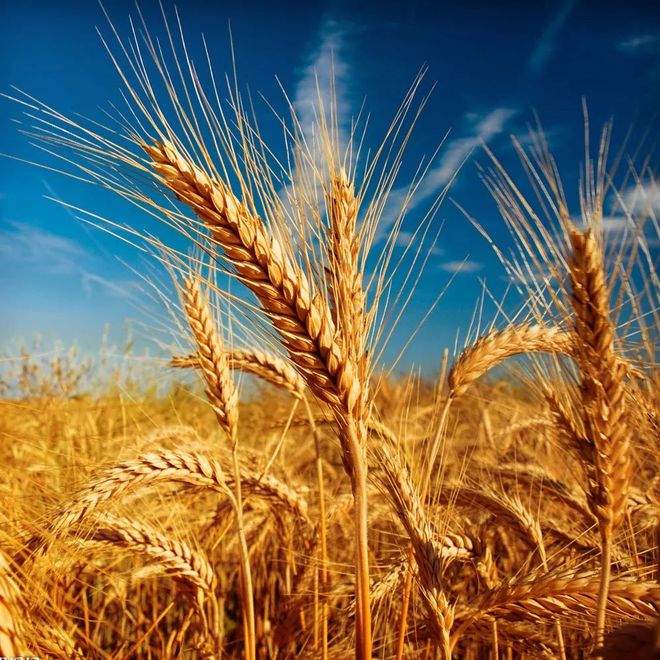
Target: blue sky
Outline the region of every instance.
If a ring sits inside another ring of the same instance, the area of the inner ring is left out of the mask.
[[[657,118],[660,84],[660,13],[653,2],[606,3],[554,2],[537,3],[347,2],[189,2],[179,8],[192,57],[202,58],[201,33],[210,45],[217,73],[231,69],[227,25],[231,22],[241,84],[285,109],[276,76],[302,112],[314,91],[314,78],[334,58],[340,104],[346,118],[356,115],[363,103],[371,118],[367,141],[376,146],[420,67],[429,66],[423,89],[436,85],[405,156],[400,181],[405,186],[421,158],[429,155],[450,130],[418,201],[420,214],[468,155],[450,195],[482,223],[496,240],[506,245],[506,230],[476,173],[475,162],[487,162],[478,145],[484,139],[504,162],[515,169],[509,134],[524,135],[536,109],[541,117],[566,182],[576,181],[582,150],[581,97],[586,97],[594,127],[615,116],[615,145],[632,125],[635,136],[651,127],[650,148],[657,150]],[[0,350],[33,333],[90,348],[98,345],[106,322],[118,338],[128,318],[151,322],[142,309],[145,303],[136,273],[149,269],[134,250],[75,219],[73,214],[44,197],[53,197],[131,224],[137,211],[99,190],[16,161],[0,157],[0,304],[4,310],[0,333]],[[0,4],[0,92],[10,93],[13,84],[62,111],[102,119],[100,108],[119,99],[120,82],[94,28],[110,32],[96,2],[26,2]],[[452,204],[446,201],[436,216],[444,227],[416,299],[392,344],[395,353],[451,276],[456,277],[405,359],[428,366],[429,349],[437,364],[443,346],[451,346],[457,330],[465,331],[485,280],[496,295],[506,287],[502,269],[486,242]],[[39,154],[19,132],[20,107],[0,98],[0,151],[20,158],[39,159]],[[106,10],[125,37],[128,13],[135,14],[133,2],[105,2]],[[145,0],[140,6],[152,31],[158,34],[162,25],[157,3]],[[265,103],[256,105],[266,141],[277,125]],[[148,332],[140,331],[141,344],[149,344]]]

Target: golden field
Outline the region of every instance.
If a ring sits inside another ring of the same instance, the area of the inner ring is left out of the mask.
[[[657,204],[622,194],[658,186],[651,167],[609,157],[611,126],[585,155],[579,182],[563,183],[542,131],[526,146],[513,142],[523,173],[509,174],[492,153],[482,178],[511,237],[508,246],[493,246],[519,298],[515,312],[503,306],[491,325],[478,314],[463,347],[450,354],[438,345],[433,377],[395,372],[380,359],[399,319],[404,316],[437,240],[434,217],[446,188],[419,218],[401,259],[394,255],[419,178],[402,198],[395,219],[382,224],[416,111],[417,80],[378,149],[362,151],[359,133],[342,143],[331,101],[310,144],[292,115],[283,158],[275,158],[231,82],[221,107],[217,88],[204,89],[192,66],[176,68],[150,40],[122,51],[129,113],[114,128],[64,116],[31,97],[19,97],[34,124],[29,137],[64,157],[69,174],[109,190],[176,232],[186,246],[165,246],[158,237],[114,224],[90,210],[94,222],[125,237],[166,266],[174,285],[158,292],[179,333],[179,348],[150,373],[115,371],[100,355],[87,364],[72,353],[48,360],[27,352],[4,359],[0,495],[0,655],[66,658],[475,658],[655,658],[659,648],[658,605],[660,601],[657,322]],[[623,229],[612,242],[611,213]]]

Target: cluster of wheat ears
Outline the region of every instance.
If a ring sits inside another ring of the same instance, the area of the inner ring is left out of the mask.
[[[414,119],[419,80],[405,98],[380,148],[366,155],[356,127],[346,137],[332,105],[319,111],[313,136],[295,118],[281,124],[287,148],[285,159],[264,143],[233,82],[222,102],[213,77],[199,72],[187,56],[185,41],[168,31],[169,54],[145,32],[126,43],[118,39],[113,60],[125,84],[128,111],[115,110],[111,126],[71,119],[26,94],[18,97],[32,123],[26,132],[71,175],[117,193],[188,240],[192,249],[167,247],[155,235],[90,214],[92,221],[149,251],[171,269],[181,304],[169,298],[192,344],[171,358],[170,368],[189,371],[203,381],[206,402],[183,390],[169,399],[112,394],[74,398],[54,392],[5,401],[3,459],[10,475],[1,492],[3,528],[0,559],[0,654],[97,658],[160,657],[422,657],[459,658],[568,657],[651,658],[657,653],[660,592],[658,457],[658,380],[654,342],[657,325],[657,279],[652,249],[658,233],[653,201],[624,199],[623,188],[646,190],[657,181],[647,162],[636,170],[608,157],[609,127],[604,130],[594,162],[587,144],[576,220],[542,134],[536,134],[529,152],[516,143],[535,200],[522,192],[493,156],[482,176],[512,237],[515,252],[496,251],[524,300],[519,312],[469,340],[451,363],[438,346],[439,378],[394,377],[378,363],[431,255],[433,219],[444,190],[421,219],[402,258],[394,247],[424,170],[403,196],[392,194]],[[625,226],[612,244],[605,241],[604,205],[614,205]],[[515,379],[481,377],[513,356],[523,356]],[[268,383],[238,404],[243,373]],[[625,170],[621,187],[614,186],[617,169]],[[382,216],[393,217],[383,237]]]

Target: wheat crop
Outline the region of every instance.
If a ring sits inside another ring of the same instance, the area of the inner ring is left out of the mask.
[[[540,131],[527,148],[514,141],[531,192],[489,152],[481,175],[515,247],[515,255],[495,248],[521,299],[512,320],[472,332],[451,361],[437,346],[439,376],[392,373],[381,359],[433,250],[426,239],[439,197],[418,229],[419,247],[404,264],[391,256],[411,200],[408,195],[380,250],[375,239],[415,117],[416,81],[378,149],[363,152],[356,132],[345,143],[333,123],[332,98],[310,144],[295,117],[286,126],[285,158],[271,158],[277,147],[264,144],[233,83],[224,102],[214,82],[205,88],[192,62],[158,45],[148,33],[116,43],[115,58],[130,111],[118,115],[119,129],[66,116],[32,97],[20,96],[34,141],[66,161],[66,173],[110,190],[178,233],[188,247],[168,247],[152,234],[123,229],[172,274],[173,288],[163,290],[179,343],[157,366],[160,389],[131,376],[112,387],[93,384],[91,364],[74,356],[44,366],[26,350],[3,376],[2,461],[6,468],[0,491],[0,653],[99,658],[441,658],[622,657],[621,652],[657,654],[660,593],[660,467],[658,448],[657,277],[652,249],[658,226],[651,207],[623,207],[635,239],[613,246],[607,242],[605,201],[618,195],[616,171],[608,169],[609,125],[603,131],[595,163],[587,148],[578,193],[581,208],[570,210],[561,176]],[[658,183],[647,163],[635,170],[632,159],[626,177]]]

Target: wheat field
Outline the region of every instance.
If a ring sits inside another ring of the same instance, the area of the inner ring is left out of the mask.
[[[455,351],[437,345],[437,374],[406,373],[382,362],[385,347],[433,253],[433,218],[446,190],[430,205],[403,260],[394,258],[394,247],[415,188],[401,203],[381,250],[375,242],[419,104],[417,79],[379,146],[367,150],[359,128],[343,143],[330,99],[321,113],[313,144],[305,140],[295,114],[283,120],[288,157],[277,160],[233,81],[223,91],[203,85],[193,62],[159,46],[147,33],[111,46],[129,108],[111,128],[65,115],[29,95],[15,96],[32,122],[26,135],[61,160],[64,173],[113,192],[186,241],[186,249],[103,219],[103,208],[87,211],[101,227],[139,245],[171,275],[172,287],[159,291],[179,343],[150,376],[114,373],[100,356],[88,362],[70,353],[48,363],[29,351],[4,362],[0,496],[0,655],[51,658],[541,658],[658,658],[660,585],[659,374],[655,360],[658,316],[654,205],[624,200],[619,193],[630,182],[658,183],[647,161],[639,165],[611,151],[611,126],[586,148],[579,181],[563,181],[541,130],[528,146],[514,141],[521,171],[506,172],[492,152],[480,174],[515,249],[494,248],[520,299],[515,313],[478,321]],[[604,231],[605,201],[614,196],[627,223],[624,239],[612,244]]]

